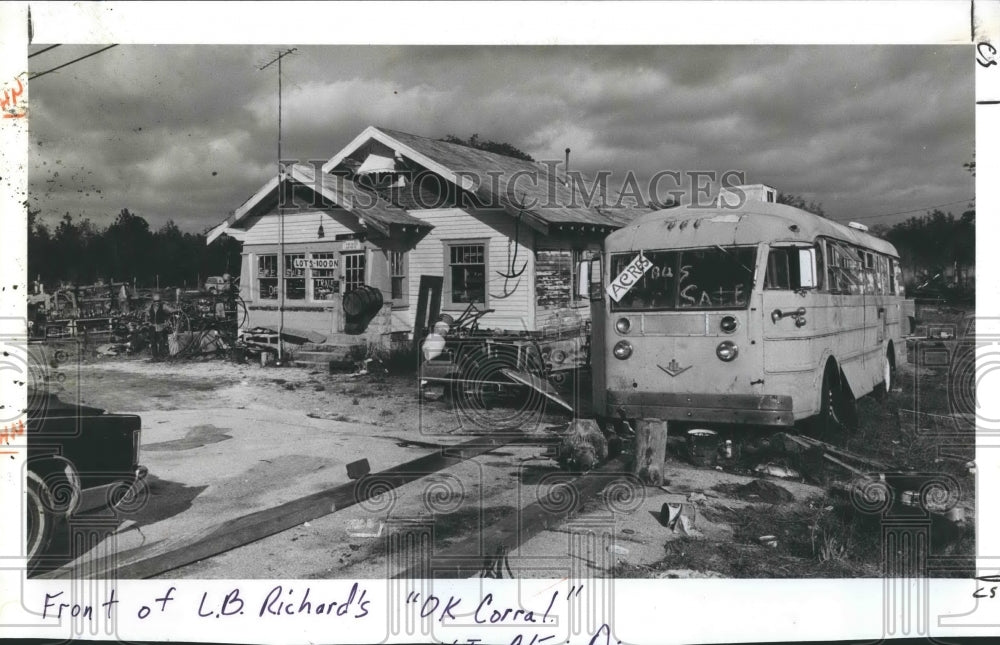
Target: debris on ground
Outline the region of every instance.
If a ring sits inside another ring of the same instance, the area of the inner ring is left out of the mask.
[[[763,546],[772,548],[776,548],[778,545],[778,541],[775,535],[765,535],[758,538],[758,542]]]
[[[100,344],[96,349],[97,356],[117,356],[121,353],[125,353],[126,349],[124,345],[115,343]]]
[[[569,423],[567,431],[557,449],[557,460],[564,469],[575,471],[582,470],[590,470],[608,458],[608,444],[606,439],[594,419],[576,419]]]
[[[801,474],[792,468],[771,462],[760,464],[753,469],[757,473],[785,479],[797,479],[801,478]]]
[[[662,525],[674,532],[679,532],[685,535],[696,536],[701,534],[695,529],[695,525],[697,518],[697,510],[695,505],[690,503],[672,501],[664,502],[661,507],[659,519]]]
[[[727,577],[718,572],[709,570],[704,571],[700,571],[689,569],[669,569],[657,573],[654,578],[663,579],[719,579]]]
[[[760,501],[771,504],[787,503],[795,500],[794,495],[786,489],[772,482],[758,479],[738,487],[735,491],[738,497],[747,501]]]

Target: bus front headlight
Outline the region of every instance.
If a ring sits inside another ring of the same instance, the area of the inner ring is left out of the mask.
[[[615,324],[616,331],[621,334],[626,334],[630,331],[631,323],[629,319],[624,317],[618,319]]]
[[[622,340],[615,344],[613,351],[615,357],[620,360],[627,360],[632,354],[633,349],[631,345],[628,341]]]
[[[735,359],[738,354],[738,348],[732,341],[723,341],[716,347],[716,352],[719,359],[725,362],[729,362]]]
[[[734,316],[730,315],[726,315],[721,319],[720,324],[720,329],[725,333],[730,334],[736,331],[738,324],[738,320]]]

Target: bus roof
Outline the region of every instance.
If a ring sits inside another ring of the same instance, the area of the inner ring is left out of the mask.
[[[628,225],[610,234],[605,241],[605,249],[610,252],[646,248],[694,248],[718,245],[741,245],[762,242],[814,242],[818,236],[825,236],[845,241],[878,252],[898,258],[897,250],[889,242],[861,231],[788,205],[748,200],[741,208],[720,208],[680,207],[656,211],[641,216]]]

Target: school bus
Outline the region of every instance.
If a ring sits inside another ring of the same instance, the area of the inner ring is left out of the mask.
[[[654,418],[698,424],[742,424],[786,427],[810,418],[824,431],[848,429],[856,423],[855,398],[891,389],[906,316],[898,253],[890,243],[868,234],[863,224],[844,225],[787,205],[748,200],[737,208],[675,208],[646,214],[606,238],[601,258],[580,267],[582,290],[591,297],[593,334],[591,360],[594,413],[604,422]]]

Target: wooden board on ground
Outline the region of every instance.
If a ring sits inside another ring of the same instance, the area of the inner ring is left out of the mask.
[[[115,564],[102,569],[90,561],[44,574],[38,578],[73,578],[78,577],[132,579],[150,578],[270,536],[358,503],[461,462],[513,443],[534,444],[540,439],[526,435],[511,434],[475,438],[376,473],[366,475],[356,480],[267,509],[229,520],[183,540],[160,542],[134,551],[125,556],[106,558]]]
[[[548,495],[520,510],[516,522],[505,518],[442,549],[442,553],[433,553],[429,559],[415,562],[393,577],[398,578],[468,578],[496,567],[497,563],[492,561],[498,553],[505,554],[542,531],[554,529],[579,511],[587,501],[593,498],[605,488],[625,476],[623,459],[619,457],[611,460],[595,470],[552,486]],[[406,558],[404,554],[396,560]]]

